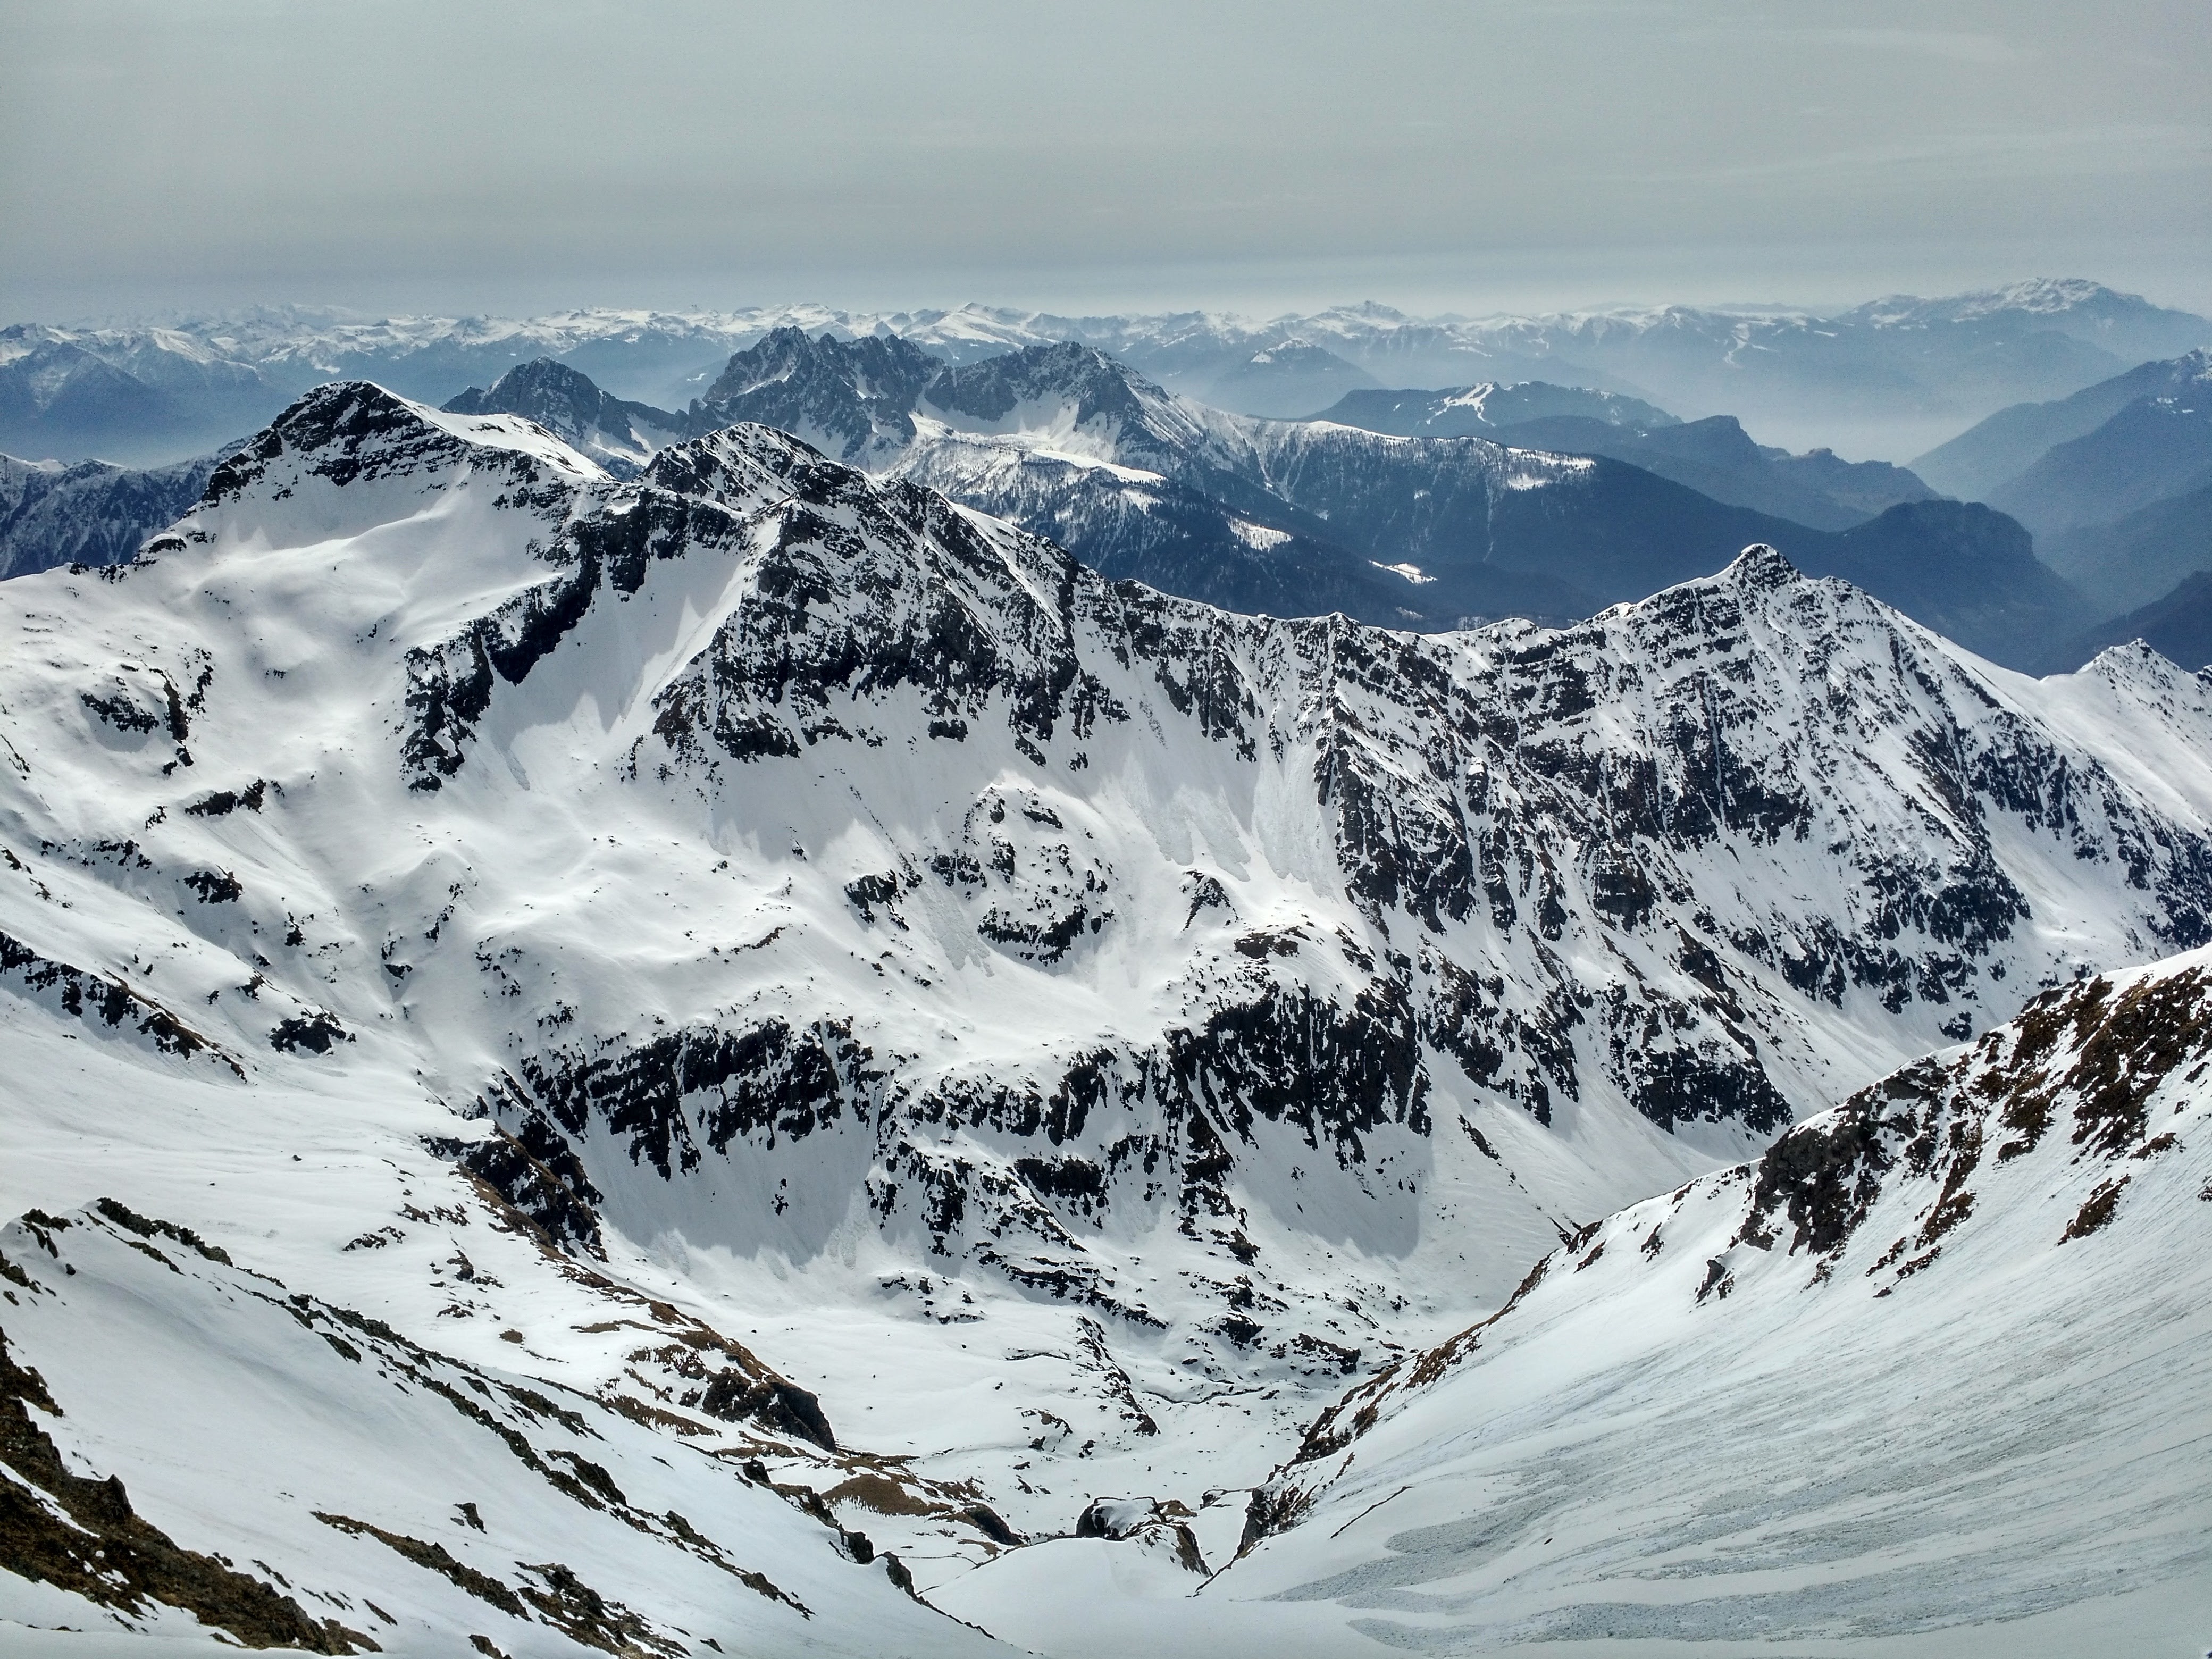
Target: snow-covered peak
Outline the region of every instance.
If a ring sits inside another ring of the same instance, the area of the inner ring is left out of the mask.
[[[2126,688],[2166,692],[2183,684],[2201,684],[2203,671],[2192,672],[2170,661],[2141,639],[2107,647],[2076,672],[2102,681],[2118,689]]]
[[[1443,406],[1466,409],[1479,415],[1490,397],[1503,388],[1500,382],[1486,381],[1443,395]]]
[[[1911,1055],[2002,1023],[2036,988],[2212,936],[2212,727],[2183,699],[2118,719],[1962,656],[1864,594],[1753,550],[1724,572],[1561,629],[1517,623],[1439,635],[1233,614],[1102,577],[1044,539],[754,423],[672,446],[618,482],[515,416],[442,416],[359,382],[306,398],[251,447],[152,557],[97,577],[61,570],[22,579],[0,628],[0,1059],[120,1148],[100,1178],[133,1209],[277,1259],[300,1293],[374,1308],[412,1340],[613,1401],[631,1421],[740,1455],[703,1347],[547,1293],[586,1273],[731,1333],[879,1462],[883,1487],[787,1438],[764,1473],[878,1535],[896,1525],[947,1576],[1022,1532],[1065,1531],[1101,1492],[1148,1493],[1219,1456],[1185,1507],[1280,1462],[1316,1400],[1492,1310],[1562,1231],[1742,1157]],[[0,1092],[17,1206],[82,1205],[82,1126],[55,1132],[15,1091]],[[1358,436],[1553,490],[1571,466],[1484,442]],[[1261,446],[1294,425],[1221,419],[1205,453],[1265,470],[1328,464],[1339,450]],[[1092,389],[1125,436],[1189,409],[1120,379]],[[206,1184],[174,1139],[216,1133],[258,1197]],[[1017,361],[965,392],[1066,390]]]
[[[641,482],[684,495],[705,499],[740,512],[750,512],[791,495],[790,478],[801,468],[826,460],[817,450],[780,429],[753,422],[740,422],[660,451],[641,475]]]
[[[1805,579],[1794,565],[1779,550],[1765,544],[1757,544],[1746,547],[1732,562],[1712,580],[1726,582],[1747,595],[1766,594]]]
[[[1103,459],[1172,471],[1169,456],[1207,441],[1207,413],[1167,392],[1093,346],[1066,343],[1012,353],[943,372],[921,393],[922,407],[961,431],[1000,434],[1036,434],[1059,437]]]
[[[257,439],[225,464],[210,487],[215,495],[228,495],[268,477],[271,468],[294,463],[341,489],[357,479],[377,479],[476,459],[473,451],[495,451],[533,460],[578,483],[605,479],[604,470],[538,422],[512,414],[451,414],[400,397],[369,381],[331,382],[303,395]]]
[[[68,337],[61,330],[34,324],[15,324],[0,329],[0,366],[15,362],[41,348]]]
[[[1879,327],[1923,326],[1931,322],[1969,322],[2006,313],[2051,317],[2087,309],[2149,309],[2148,302],[2139,295],[2119,293],[2089,279],[2042,277],[1934,300],[1907,295],[1887,296],[1860,308],[1869,321]]]
[[[171,530],[148,538],[140,557],[155,561],[182,559],[191,570],[238,572],[237,559],[254,550],[332,549],[399,580],[429,617],[483,589],[529,578],[540,542],[613,482],[604,469],[535,422],[514,415],[452,415],[404,398],[368,382],[337,382],[305,394],[272,425],[215,468],[196,507]],[[371,603],[378,579],[364,570],[315,626],[326,628],[354,604]]]
[[[524,416],[620,476],[629,476],[651,458],[656,448],[679,435],[686,422],[682,416],[611,397],[577,369],[547,358],[538,358],[507,370],[488,388],[471,388],[446,403],[444,413],[476,415],[504,413]]]

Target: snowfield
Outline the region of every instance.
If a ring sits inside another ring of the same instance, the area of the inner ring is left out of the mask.
[[[2212,940],[2212,687],[2138,648],[2034,683],[1965,654],[1863,594],[1754,548],[1727,571],[1572,626],[1430,635],[1235,616],[1090,573],[1049,542],[755,425],[662,449],[624,479],[523,417],[440,414],[360,382],[319,388],[217,469],[199,506],[125,568],[52,571],[0,586],[0,1497],[9,1505],[0,1620],[407,1653],[982,1652],[995,1637],[1058,1654],[1131,1640],[1321,1652],[1775,1631],[1846,1644],[2020,1617],[2067,1620],[2125,1567],[2186,1612],[2206,1491],[2181,1364],[2204,1260],[2197,1083],[2160,1049],[2160,1129],[2067,1164],[2060,1127],[1978,1175],[1972,1216],[1878,1301],[1862,1271],[1936,1177],[1895,1150],[1820,1284],[1775,1210],[1743,1210],[1774,1158],[1917,1057],[2018,1071],[2021,1003]],[[2049,1218],[2142,1152],[2112,1214],[2062,1248]],[[1124,489],[1152,477],[1073,430],[1051,442]],[[2002,1408],[2023,1415],[1987,1464],[1943,1461]],[[1938,1140],[1966,1121],[1963,1080],[1925,1109]],[[2092,1492],[2104,1533],[2039,1495]],[[2008,1517],[1959,1542],[1981,1492]],[[2124,1468],[2159,1434],[2154,1482]],[[2082,1086],[2051,1075],[2056,1123]]]
[[[1761,1158],[1609,1216],[1539,1263],[1506,1310],[1339,1401],[1255,1504],[1249,1552],[1194,1598],[1169,1595],[1120,1568],[1073,1613],[1024,1550],[947,1586],[940,1602],[1040,1651],[1490,1652],[1532,1642],[1548,1653],[1802,1651],[1825,1655],[2188,1651],[2212,1612],[2212,1447],[2194,1355],[2212,1334],[2205,1230],[2212,1188],[2204,1071],[2212,1056],[2212,954],[2050,993],[2008,1027],[1901,1072],[1786,1137]],[[1059,1569],[1083,1583],[1082,1541],[1067,1541]]]

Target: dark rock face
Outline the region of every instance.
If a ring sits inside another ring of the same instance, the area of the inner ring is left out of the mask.
[[[509,742],[590,698],[623,732],[598,759],[614,799],[666,817],[673,888],[722,836],[744,884],[760,924],[697,939],[687,912],[629,994],[574,988],[525,923],[441,947],[444,915],[381,968],[428,1026],[457,992],[501,1044],[472,1094],[504,1133],[453,1153],[552,1243],[582,1255],[690,1216],[730,1248],[813,1259],[854,1230],[1151,1332],[1176,1322],[1228,1352],[1335,1376],[1364,1339],[1304,1316],[1266,1219],[1380,1255],[1417,1247],[1445,1143],[1504,1163],[1467,1113],[1506,1107],[1567,1136],[1594,1118],[1648,1144],[1750,1149],[1865,1077],[1864,1049],[1901,1055],[1976,1035],[2075,969],[2073,918],[2148,951],[2212,939],[2212,838],[2076,730],[2143,718],[2185,739],[2212,728],[2212,687],[2145,657],[2105,661],[2064,705],[1962,658],[1865,595],[1754,546],[1723,572],[1560,629],[1515,623],[1452,635],[1235,615],[1099,574],[1048,541],[754,425],[670,447],[627,481],[466,441],[372,387],[331,387],[303,402],[221,471],[176,545],[225,537],[286,489],[321,491],[319,512],[392,493],[410,504],[465,488],[498,521],[485,595],[393,647],[392,763],[426,811],[471,820],[518,762]],[[193,731],[195,681],[118,672],[65,706],[112,747]],[[260,908],[298,935],[254,866],[233,896],[208,858],[148,875],[212,927]],[[178,796],[179,814],[258,836],[293,808],[276,787],[249,801],[241,769]],[[343,1030],[301,1005],[256,1020],[301,1066],[337,1064],[371,1016],[343,1001]],[[1132,1232],[1162,1232],[1188,1259],[1199,1316],[1114,1262]],[[945,390],[984,411],[1023,402],[1031,363],[994,360]],[[1577,487],[1562,461],[1523,497]],[[955,1026],[974,1018],[988,1038],[971,1060]],[[1108,376],[1095,418],[1124,418]],[[491,979],[449,975],[461,950]]]
[[[452,1157],[538,1228],[558,1248],[605,1259],[599,1220],[592,1206],[603,1200],[568,1140],[515,1089],[509,1096],[522,1107],[514,1132],[498,1127],[488,1139],[465,1146],[457,1142],[435,1148],[441,1156]]]
[[[1998,1165],[2032,1152],[2063,1117],[2079,1156],[2113,1163],[2156,1155],[2167,1146],[2153,1140],[2144,1105],[2172,1074],[2212,1054],[2212,1008],[2203,969],[2146,975],[2123,990],[2102,975],[2039,997],[2009,1026],[1986,1034],[1972,1052],[1948,1064],[1928,1060],[1859,1093],[1826,1120],[1789,1133],[1759,1159],[1740,1239],[1756,1247],[1831,1255],[1851,1238],[1889,1182],[1923,1182],[1935,1190],[1917,1232],[1899,1241],[1881,1263],[1905,1276],[1934,1261],[1944,1237],[1974,1209],[1973,1178],[1986,1153]],[[2066,1238],[2094,1231],[2108,1222],[2122,1180],[2104,1187]]]
[[[1910,474],[1761,449],[1732,420],[1656,428],[1627,439],[1601,420],[1470,434],[1385,434],[1339,424],[1246,420],[1185,404],[1089,345],[1036,346],[954,367],[896,338],[837,342],[783,329],[737,356],[691,417],[696,428],[746,419],[800,433],[852,465],[921,481],[958,501],[1056,539],[1095,568],[1226,608],[1297,617],[1339,611],[1378,625],[1434,629],[1504,615],[1564,621],[1717,570],[1747,543],[1774,544],[1809,572],[1841,574],[1977,651],[2022,667],[2080,628],[2081,597],[2039,562],[2018,525],[1986,509],[1938,501]],[[1031,428],[1064,434],[1042,446],[1005,435]],[[1597,459],[1540,452],[1594,448]]]
[[[669,1181],[702,1176],[715,1159],[776,1170],[834,1144],[882,1228],[990,1264],[1042,1293],[1147,1319],[1083,1257],[1080,1236],[1113,1213],[1158,1208],[1194,1235],[1242,1236],[1241,1182],[1263,1145],[1297,1145],[1377,1195],[1426,1137],[1439,1066],[1543,1122],[1603,1091],[1668,1131],[1695,1122],[1770,1134],[1802,1108],[1802,1009],[1872,1005],[1964,1035],[2006,1012],[2030,906],[2002,837],[2040,837],[2061,858],[2113,861],[2142,904],[2142,927],[2176,949],[2209,936],[2212,846],[2149,817],[2124,787],[2008,707],[1975,674],[1862,596],[1755,548],[1723,574],[1561,631],[1510,625],[1462,641],[1380,632],[1335,619],[1279,623],[1232,617],[1096,575],[1043,541],[980,522],[913,484],[876,483],[780,434],[744,427],[675,449],[568,521],[546,554],[550,580],[418,659],[409,756],[426,786],[469,764],[469,726],[564,636],[678,558],[742,558],[745,595],[654,696],[653,732],[629,762],[637,781],[708,799],[834,754],[853,767],[895,744],[1003,744],[1039,778],[1081,777],[1089,750],[1152,725],[1172,748],[1256,777],[1288,768],[1313,807],[1363,935],[1242,930],[1225,892],[1186,878],[1188,927],[1238,929],[1231,951],[1156,1032],[1078,1048],[1012,1080],[915,1076],[848,1019],[805,1012],[539,1044],[491,1109],[511,1127],[550,1125],[585,1168],[608,1156]],[[958,830],[843,883],[849,913],[888,941],[909,936],[940,900],[963,907],[975,948],[1055,970],[1109,943],[1127,918],[1127,879],[1042,794],[1001,781],[978,793]],[[963,391],[984,404],[1018,391],[987,379]],[[1650,966],[1595,973],[1594,949]],[[1817,869],[1832,901],[1788,896]],[[1715,860],[1741,890],[1716,910]]]
[[[538,358],[506,371],[488,388],[471,387],[443,404],[446,412],[469,414],[510,413],[532,420],[620,476],[634,476],[656,447],[682,433],[686,416],[611,396],[579,370],[549,358]]]
[[[219,459],[212,455],[157,469],[134,471],[99,461],[86,461],[64,468],[34,467],[0,455],[0,578],[65,565],[111,566],[132,559],[148,534],[176,521],[198,500]]]
[[[811,1443],[832,1454],[838,1449],[832,1430],[815,1395],[777,1376],[750,1377],[732,1367],[715,1374],[698,1404],[708,1415],[726,1421],[752,1420],[775,1431]]]
[[[849,1115],[863,1123],[869,1118],[867,1089],[883,1079],[866,1068],[870,1054],[852,1042],[849,1030],[831,1027],[799,1034],[778,1019],[738,1033],[711,1029],[677,1032],[599,1059],[558,1050],[524,1068],[531,1094],[570,1135],[581,1136],[595,1123],[625,1141],[631,1163],[646,1162],[665,1178],[698,1169],[704,1149],[720,1154],[741,1138],[773,1151],[780,1140],[798,1142]]]
[[[355,1040],[331,1015],[319,1012],[311,1016],[292,1018],[283,1022],[270,1033],[270,1047],[281,1052],[328,1054],[336,1043]]]

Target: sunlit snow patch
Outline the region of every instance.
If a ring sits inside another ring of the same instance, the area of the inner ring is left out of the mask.
[[[1238,539],[1256,550],[1265,551],[1287,542],[1292,538],[1287,532],[1239,520],[1231,520],[1231,527]]]

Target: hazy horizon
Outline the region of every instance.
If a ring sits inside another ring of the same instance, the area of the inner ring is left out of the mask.
[[[1454,303],[1446,292],[1294,290],[1287,300],[1271,289],[1237,298],[1232,289],[1199,301],[1172,289],[1159,292],[1135,286],[1062,297],[994,297],[983,294],[878,297],[861,289],[836,298],[825,292],[739,293],[723,300],[642,300],[611,292],[532,304],[521,294],[510,304],[471,302],[460,292],[411,304],[378,304],[368,297],[350,303],[313,294],[152,304],[70,314],[18,309],[0,323],[33,323],[65,328],[160,325],[177,320],[289,308],[371,322],[406,318],[520,319],[597,311],[726,314],[814,305],[855,315],[954,312],[966,307],[1070,317],[1207,313],[1261,322],[1376,303],[1414,318],[1467,319],[1631,310],[1670,306],[1727,313],[1778,312],[1832,315],[1875,301],[1903,296],[1936,299],[2039,279],[2085,279],[2171,310],[2212,313],[2212,283],[2203,299],[2191,300],[2158,286],[2139,287],[2087,267],[2012,271],[1916,284],[1894,283],[1831,293],[1685,292],[1608,293],[1595,285],[1531,286],[1487,303],[1468,299]]]
[[[595,0],[439,9],[410,0],[372,9],[247,0],[105,0],[44,9],[10,0],[11,50],[0,63],[0,214],[12,228],[0,313],[46,321],[295,302],[386,313],[527,314],[588,306],[720,309],[811,301],[854,310],[989,304],[1072,313],[1205,308],[1270,315],[1370,298],[1423,315],[1731,302],[1835,309],[1898,291],[1935,295],[2039,276],[2083,275],[2178,308],[2212,312],[2212,130],[2200,94],[2212,64],[2212,11],[2160,0],[2084,11],[2057,4],[1677,5],[1654,0],[1398,6],[1378,18],[1311,4],[1044,10],[984,0],[926,14],[862,4],[829,24],[766,8],[672,3],[641,14]]]

